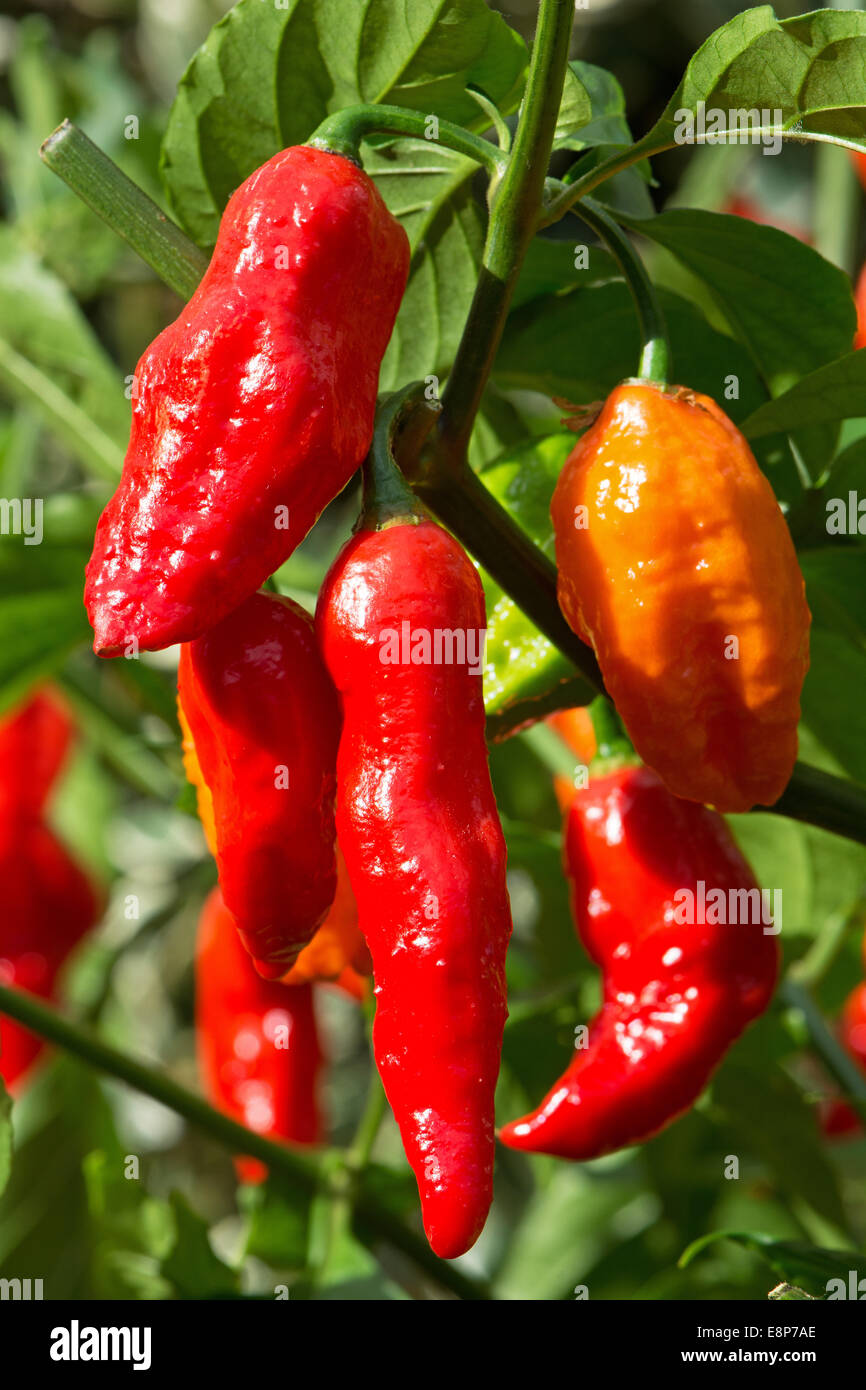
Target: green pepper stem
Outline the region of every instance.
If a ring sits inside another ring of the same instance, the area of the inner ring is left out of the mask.
[[[599,696],[588,706],[596,740],[597,758],[606,762],[610,760],[636,761],[634,750],[624,728],[621,720],[612,702],[604,696]]]
[[[422,140],[434,145],[440,145],[475,160],[492,175],[499,176],[505,167],[505,161],[501,152],[488,141],[447,120],[435,118],[435,125],[431,125],[430,117],[421,112],[383,104],[360,104],[339,111],[325,119],[306,142],[311,147],[342,155],[360,165],[360,143],[371,134],[391,134]]]
[[[42,144],[40,152],[43,162],[56,174],[159,275],[162,280],[184,300],[191,296],[207,268],[207,257],[158,206],[110,158],[70,121],[65,120]]]
[[[592,199],[584,198],[571,212],[586,223],[606,244],[622,273],[633,300],[639,323],[642,344],[637,376],[664,386],[669,378],[671,354],[665,321],[655,290],[639,256],[629,238],[606,209]]]
[[[397,437],[404,425],[425,408],[424,384],[415,382],[387,397],[377,410],[372,444],[363,468],[363,506],[357,529],[378,530],[397,522],[412,523],[423,519],[426,513],[395,462],[394,455]]]

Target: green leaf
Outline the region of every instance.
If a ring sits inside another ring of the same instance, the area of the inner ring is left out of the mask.
[[[511,314],[532,300],[562,290],[570,290],[621,278],[621,274],[611,255],[600,246],[589,246],[588,265],[585,269],[575,266],[575,242],[537,236],[531,242],[522,266],[511,304]]]
[[[866,1276],[866,1258],[855,1251],[837,1251],[797,1242],[781,1241],[760,1233],[735,1230],[723,1230],[710,1233],[693,1242],[683,1253],[679,1262],[680,1267],[685,1267],[700,1253],[714,1243],[723,1240],[732,1240],[761,1257],[778,1276],[789,1282],[805,1283],[820,1293],[826,1293],[828,1281],[840,1278],[847,1286],[852,1270],[858,1279]]]
[[[849,277],[812,248],[780,230],[739,217],[699,210],[675,209],[633,225],[637,231],[663,246],[706,284],[736,338],[749,350],[772,394],[780,394],[804,375],[849,352],[857,324]]]
[[[840,765],[856,781],[866,784],[866,715],[861,692],[866,684],[866,652],[861,644],[856,645],[845,636],[815,625],[810,636],[811,663],[802,692],[803,721],[824,747],[832,753]]]
[[[180,1296],[184,1298],[203,1299],[234,1294],[239,1291],[239,1275],[216,1255],[209,1241],[207,1225],[191,1208],[183,1196],[176,1192],[171,1195],[171,1207],[175,1223],[175,1242],[170,1254],[162,1260],[160,1267],[162,1275],[172,1283]]]
[[[617,282],[532,301],[510,317],[494,368],[495,379],[502,389],[530,389],[582,404],[603,398],[618,382],[634,374],[639,352],[639,336],[632,300],[625,286]],[[664,290],[660,295],[673,345],[673,379],[687,381],[692,388],[716,398],[736,422],[766,399],[766,392],[744,347],[712,328],[693,304]],[[726,381],[731,374],[739,379],[739,399],[725,399]]]
[[[607,69],[583,61],[574,61],[569,64],[555,130],[553,149],[581,150],[597,144],[630,144],[632,139],[626,116],[625,98],[619,82]]]
[[[276,1178],[272,1178],[261,1188],[241,1189],[239,1197],[250,1217],[245,1250],[245,1256],[253,1256],[279,1268],[301,1268],[305,1261],[308,1235],[309,1213],[309,1197]]]
[[[712,34],[691,59],[682,80],[658,122],[634,148],[648,154],[676,143],[678,113],[697,111],[699,101],[726,113],[757,109],[781,113],[778,122],[773,115],[765,129],[772,132],[792,132],[799,138],[830,136],[852,144],[866,144],[866,105],[864,101],[863,68],[866,51],[866,14],[853,11],[827,10],[780,22],[768,4],[742,12]]]
[[[822,1146],[812,1112],[799,1088],[779,1066],[764,1069],[740,1064],[735,1053],[725,1062],[713,1082],[713,1100],[725,1111],[728,1123],[746,1139],[751,1150],[759,1154],[771,1170],[775,1183],[782,1192],[802,1199],[834,1227],[845,1230],[846,1220],[835,1172]]]
[[[741,428],[748,438],[754,439],[780,432],[788,432],[811,426],[862,417],[864,412],[864,393],[866,389],[866,352],[856,350],[808,374],[783,394],[757,408],[742,424]]]
[[[13,1141],[12,1118],[12,1099],[5,1087],[2,1076],[0,1076],[0,1195],[5,1189],[11,1173],[12,1165]]]
[[[130,406],[125,397],[121,377],[99,342],[84,315],[63,284],[26,249],[10,227],[0,228],[0,322],[4,344],[39,373],[41,386],[26,399],[38,410],[42,407],[47,424],[54,425],[57,413],[49,407],[54,394],[67,398],[105,439],[106,456],[118,450],[118,465],[129,433]],[[89,463],[89,447],[83,447],[79,457]],[[7,389],[14,389],[14,383],[3,373]]]
[[[519,36],[481,0],[416,0],[410,8],[400,0],[374,0],[362,6],[354,0],[289,0],[284,9],[255,0],[240,0],[212,31],[183,76],[163,141],[162,172],[171,203],[183,225],[203,247],[215,243],[220,213],[233,189],[278,150],[304,141],[328,114],[357,103],[391,103],[434,114],[476,130],[490,123],[465,89],[468,82],[480,87],[502,111],[514,110],[524,83],[527,50]]]
[[[408,235],[413,256],[409,281],[380,374],[380,390],[390,390],[411,380],[444,373],[453,360],[474,291],[483,248],[484,222],[482,209],[471,189],[477,168],[474,162],[443,148],[420,141],[401,141],[366,151],[365,162],[391,212],[400,221]]]

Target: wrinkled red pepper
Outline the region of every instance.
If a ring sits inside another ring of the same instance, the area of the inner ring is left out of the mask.
[[[215,1106],[261,1136],[301,1144],[316,1144],[323,1136],[316,1088],[323,1059],[316,1023],[312,985],[290,986],[260,978],[240,942],[233,918],[217,888],[207,898],[200,920],[196,948],[196,1038],[199,1067],[206,1095]],[[266,1178],[267,1168],[260,1160],[244,1155],[235,1160],[239,1180],[256,1184]]]
[[[603,975],[603,1004],[570,1065],[534,1112],[503,1127],[500,1137],[509,1147],[586,1161],[651,1137],[693,1104],[732,1042],[768,1006],[778,971],[778,949],[771,924],[752,919],[760,910],[760,895],[751,871],[719,814],[669,794],[657,775],[646,767],[625,766],[591,778],[588,788],[576,791],[566,825],[565,859],[579,938]],[[750,918],[731,925],[711,921],[677,922],[689,916],[688,898],[674,896],[682,889],[692,893],[693,918],[714,916],[711,906],[701,912],[701,883],[705,896],[722,889],[726,913]],[[753,893],[750,908],[729,896],[740,889]]]
[[[179,665],[179,703],[193,739],[201,773],[212,797],[216,855],[223,896],[259,972],[268,979],[286,974],[325,917],[334,897],[336,885],[334,802],[340,715],[338,698],[319,653],[310,616],[290,599],[260,592],[196,641],[183,647]]]
[[[471,1246],[482,1229],[491,1200],[494,1147],[493,1103],[506,1012],[504,958],[512,925],[505,879],[506,851],[487,768],[481,674],[468,661],[436,664],[435,633],[474,635],[485,628],[484,592],[472,563],[449,533],[421,516],[389,460],[376,457],[366,468],[364,513],[358,530],[336,559],[320,594],[316,620],[324,657],[343,700],[344,725],[338,757],[338,834],[373,963],[377,1007],[373,1035],[375,1058],[419,1187],[425,1229],[433,1250],[443,1258],[455,1258]]]
[[[246,599],[283,563],[362,462],[372,435],[379,369],[406,283],[409,263],[408,239],[365,172],[342,155],[295,146],[273,156],[241,185],[227,204],[210,266],[190,302],[149,347],[136,368],[131,435],[120,486],[99,520],[84,596],[100,656],[116,656],[133,643],[147,651],[194,639]]]

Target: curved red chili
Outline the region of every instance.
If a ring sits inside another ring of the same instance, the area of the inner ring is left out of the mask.
[[[194,639],[246,599],[282,564],[361,463],[371,440],[379,370],[408,276],[409,241],[365,172],[343,156],[301,146],[280,151],[246,180],[228,201],[210,266],[188,305],[148,348],[135,370],[131,436],[120,485],[99,520],[84,597],[100,656],[116,656],[134,641],[147,651]]]
[[[213,1104],[257,1134],[298,1144],[314,1144],[321,1140],[322,1125],[316,1090],[323,1059],[316,1022],[312,985],[289,986],[260,978],[240,942],[233,917],[216,888],[205,902],[198,929],[195,968],[196,994],[196,1045],[200,1072],[206,1096]],[[235,1166],[242,1182],[260,1182],[267,1176],[266,1166],[254,1157],[237,1157]]]
[[[578,933],[590,957],[603,970],[603,1007],[590,1024],[587,1041],[537,1109],[501,1130],[501,1141],[515,1148],[584,1161],[650,1137],[692,1105],[734,1039],[768,1006],[778,971],[778,948],[755,879],[719,814],[673,796],[650,768],[629,766],[591,779],[588,789],[576,791],[567,820],[565,857]]]
[[[218,869],[225,902],[235,918],[244,943],[262,975],[273,979],[286,973],[329,910],[336,888],[334,803],[337,747],[340,725],[339,701],[316,645],[312,618],[298,605],[282,596],[258,593],[181,652],[178,679],[180,704],[193,738],[202,776],[212,795]]]

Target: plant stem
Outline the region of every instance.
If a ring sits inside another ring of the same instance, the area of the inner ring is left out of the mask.
[[[303,1191],[311,1195],[318,1190],[325,1158],[272,1142],[217,1111],[198,1096],[151,1067],[145,1066],[100,1040],[90,1032],[64,1019],[59,1013],[22,990],[0,985],[0,1011],[98,1070],[117,1079],[160,1102],[236,1153],[253,1155],[288,1177]],[[364,1234],[359,1237],[367,1245],[385,1239],[409,1257],[439,1283],[465,1299],[488,1299],[490,1295],[486,1285],[471,1279],[435,1255],[424,1240],[414,1234],[362,1183],[357,1200],[359,1221],[363,1223]]]
[[[40,151],[43,161],[105,222],[125,240],[184,301],[191,296],[207,267],[207,259],[199,249],[120,168],[76,126],[66,119],[45,141]]]
[[[859,1067],[848,1054],[830,1030],[809,992],[799,983],[789,977],[783,983],[780,990],[780,997],[785,1004],[802,1015],[808,1031],[811,1045],[829,1073],[844,1092],[847,1100],[866,1125],[866,1081]]]
[[[642,348],[636,376],[664,385],[669,377],[671,355],[666,326],[657,295],[638,254],[627,235],[608,212],[592,199],[585,197],[573,212],[596,232],[606,244],[622,273],[633,300],[639,323]]]
[[[360,144],[369,135],[379,133],[397,135],[422,140],[434,146],[440,145],[475,160],[495,176],[500,176],[505,166],[504,157],[494,144],[447,120],[435,118],[435,126],[430,126],[431,118],[421,112],[383,104],[349,106],[325,119],[306,143],[312,147],[339,154],[360,164]],[[429,133],[435,129],[435,138]]]
[[[456,473],[465,468],[466,452],[475,419],[501,338],[518,273],[535,231],[566,71],[574,9],[572,0],[541,0],[525,95],[511,153],[493,202],[480,274],[461,340],[444,390],[438,430],[437,455],[442,467]]]
[[[866,788],[807,764],[797,762],[788,785],[779,800],[772,807],[756,807],[756,811],[785,816],[829,831],[861,844],[866,844]]]

